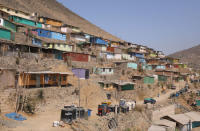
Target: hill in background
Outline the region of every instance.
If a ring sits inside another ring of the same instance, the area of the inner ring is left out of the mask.
[[[6,6],[20,10],[30,13],[36,12],[40,14],[42,16],[44,16],[60,20],[67,24],[72,25],[78,27],[83,31],[86,33],[112,40],[116,41],[120,41],[120,39],[112,35],[93,24],[81,17],[76,14],[64,6],[60,3],[55,0],[0,0],[0,4],[6,5]]]
[[[177,52],[168,56],[178,58],[182,61],[180,62],[182,62],[187,64],[191,67],[195,69],[200,69],[200,45],[197,45],[197,46],[181,51]]]

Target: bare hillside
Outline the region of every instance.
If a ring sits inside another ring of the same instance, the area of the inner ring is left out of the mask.
[[[109,39],[116,40],[120,40],[120,39],[110,34],[93,24],[71,11],[60,3],[55,0],[0,0],[0,4],[6,5],[6,6],[14,8],[31,13],[36,12],[43,16],[45,16],[61,20],[65,23],[75,26],[80,27],[84,32]]]
[[[188,64],[189,66],[196,69],[200,69],[200,45],[184,50],[170,55],[171,57],[180,58],[181,62]]]

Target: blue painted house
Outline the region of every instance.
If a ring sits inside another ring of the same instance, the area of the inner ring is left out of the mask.
[[[108,42],[100,38],[96,37],[91,37],[90,40],[90,42],[95,44],[106,45],[107,47],[108,43]]]
[[[138,58],[144,58],[144,54],[140,53],[132,52],[130,52],[128,53],[132,56],[134,56]]]
[[[42,47],[40,46],[42,46],[42,41],[36,38],[32,38],[32,44],[38,46]]]
[[[36,31],[38,34],[38,36],[43,37],[54,39],[59,40],[66,41],[66,35],[61,33],[51,31],[42,29],[35,29],[32,31]]]

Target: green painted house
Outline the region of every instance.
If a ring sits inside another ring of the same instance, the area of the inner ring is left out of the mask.
[[[17,23],[24,24],[30,26],[42,28],[42,24],[41,23],[30,20],[16,16],[11,16],[10,15],[9,20],[13,21]]]
[[[11,31],[6,29],[0,28],[0,39],[8,40],[12,40],[11,33]]]
[[[159,75],[158,76],[158,81],[166,82],[167,80],[167,76]]]
[[[145,76],[147,77],[144,77],[144,84],[154,84],[154,77],[149,76]]]

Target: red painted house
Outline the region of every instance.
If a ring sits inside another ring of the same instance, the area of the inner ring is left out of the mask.
[[[87,54],[79,53],[72,52],[68,52],[70,53],[65,53],[64,52],[63,57],[66,62],[68,58],[69,59],[72,61],[85,62],[89,62],[89,56],[91,55]]]

